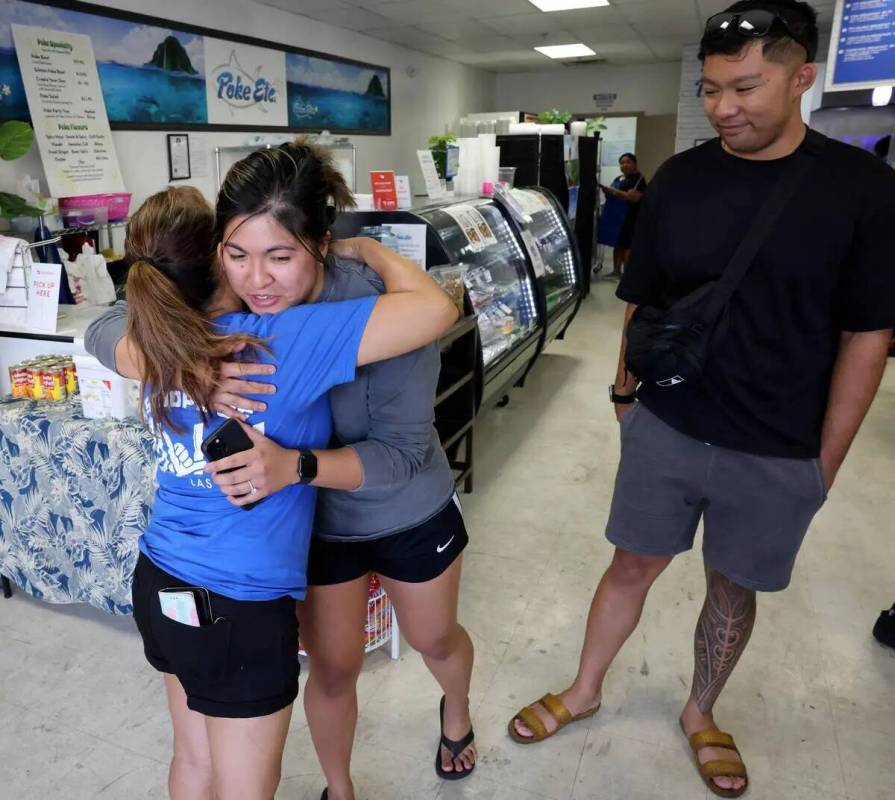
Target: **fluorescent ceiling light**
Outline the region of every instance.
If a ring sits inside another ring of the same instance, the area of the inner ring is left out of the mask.
[[[604,7],[610,4],[609,0],[528,0],[541,11],[550,12],[581,9],[585,8]]]
[[[880,86],[873,89],[872,100],[872,106],[879,107],[888,106],[892,99],[893,93],[893,86]]]
[[[581,43],[571,44],[534,47],[535,50],[552,59],[560,59],[593,56],[597,55],[591,48]]]

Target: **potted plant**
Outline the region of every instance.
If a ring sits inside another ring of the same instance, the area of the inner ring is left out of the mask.
[[[428,144],[433,156],[436,168],[440,179],[445,180],[446,175],[447,157],[447,146],[456,142],[456,137],[452,134],[447,134],[443,135],[434,135],[429,138]]]
[[[18,121],[8,121],[0,125],[0,159],[7,161],[14,161],[24,156],[29,150],[32,144],[34,136],[33,129],[29,123]],[[15,194],[0,191],[0,218],[9,219],[20,217],[39,217],[45,213],[43,209],[28,204],[26,200]]]
[[[601,116],[599,117],[587,118],[585,121],[587,125],[586,130],[586,135],[590,137],[594,135],[594,133],[607,130],[607,127],[605,123],[605,117]]]
[[[538,121],[542,124],[559,124],[566,125],[572,119],[572,113],[553,108],[541,112],[538,116]]]

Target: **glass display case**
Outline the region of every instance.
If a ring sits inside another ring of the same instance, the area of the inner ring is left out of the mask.
[[[374,235],[402,252],[401,236],[410,236],[417,245],[403,254],[422,262],[451,295],[464,289],[469,309],[475,315],[479,351],[476,384],[478,406],[496,404],[507,395],[511,387],[519,383],[534,362],[542,346],[544,330],[542,306],[529,252],[512,217],[502,204],[489,198],[458,199],[424,204],[409,211],[354,212],[340,215],[335,226],[336,236]]]
[[[510,224],[499,207],[490,200],[476,200],[471,202],[420,210],[420,216],[430,222],[442,240],[452,262],[466,267],[464,279],[469,296],[477,316],[485,371],[492,371],[502,359],[509,357],[539,332],[537,305],[524,251]]]
[[[516,212],[506,203],[508,212],[514,217],[529,255],[535,277],[540,312],[545,322],[542,347],[562,336],[576,314],[582,295],[581,274],[577,249],[567,218],[553,195],[546,189],[534,187],[525,189],[511,189],[510,194]]]

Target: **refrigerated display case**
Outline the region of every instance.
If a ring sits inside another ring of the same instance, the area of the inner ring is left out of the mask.
[[[426,224],[426,261],[428,269],[441,265],[451,265],[464,268],[463,278],[471,308],[476,317],[480,346],[476,385],[479,405],[491,405],[500,401],[525,373],[534,361],[541,345],[542,327],[538,296],[527,250],[508,214],[497,201],[485,198],[471,198],[425,205],[411,211],[377,212],[354,212],[340,217],[335,230],[338,235],[356,235],[365,229],[411,224]]]
[[[583,294],[579,253],[569,221],[556,198],[549,190],[538,187],[513,189],[509,192],[531,221],[524,221],[514,218],[521,231],[521,237],[527,248],[535,275],[540,316],[544,321],[541,349],[557,338],[562,338],[577,313]],[[512,210],[508,208],[508,212],[512,217]]]

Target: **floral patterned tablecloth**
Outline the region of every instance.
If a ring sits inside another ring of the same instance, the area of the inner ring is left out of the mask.
[[[138,420],[84,419],[77,398],[59,405],[20,400],[0,400],[0,572],[33,596],[54,603],[85,602],[112,614],[131,614],[130,580],[137,557],[137,539],[147,524],[154,487],[155,450],[153,437]]]

